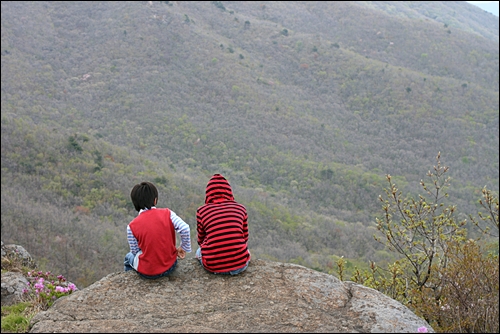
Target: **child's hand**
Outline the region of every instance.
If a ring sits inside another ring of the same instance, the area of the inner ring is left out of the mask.
[[[184,259],[186,254],[185,250],[184,250],[180,247],[178,247],[177,250],[177,255],[180,259]]]

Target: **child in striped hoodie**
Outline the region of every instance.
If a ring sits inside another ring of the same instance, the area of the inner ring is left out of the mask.
[[[206,188],[205,204],[197,209],[197,240],[199,247],[196,253],[196,257],[207,271],[217,274],[226,274],[235,275],[240,273],[247,268],[250,260],[250,253],[247,246],[249,234],[248,235],[247,213],[246,208],[241,204],[235,201],[230,184],[221,174],[214,174],[209,181]]]
[[[190,227],[176,213],[167,208],[156,208],[158,197],[158,192],[156,187],[151,182],[143,182],[134,186],[131,192],[131,198],[135,208],[138,212],[138,216],[131,221],[127,227],[127,237],[130,248],[130,252],[126,254],[124,264],[124,271],[135,270],[143,277],[153,279],[168,275],[173,271],[177,263],[177,258],[184,259],[186,252],[191,252]],[[176,249],[176,232],[180,234],[181,241],[180,246]]]

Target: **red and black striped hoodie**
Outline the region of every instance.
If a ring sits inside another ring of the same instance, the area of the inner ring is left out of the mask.
[[[247,212],[244,206],[235,201],[231,187],[228,181],[220,174],[214,174],[209,181],[206,188],[205,204],[197,209],[197,242],[201,249],[203,266],[208,270],[212,272],[226,272],[235,270],[245,266],[250,259],[250,254],[247,247],[248,241],[248,235]]]

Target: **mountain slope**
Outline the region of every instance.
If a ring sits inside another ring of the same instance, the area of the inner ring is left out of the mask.
[[[251,250],[257,255],[283,261],[294,261],[326,270],[335,255],[364,260],[387,256],[371,237],[386,173],[394,176],[405,193],[414,193],[439,150],[454,180],[449,194],[465,213],[474,213],[480,187],[498,188],[498,58],[498,42],[461,29],[418,15],[413,19],[405,6],[392,8],[391,14],[361,3],[336,2],[2,2],[2,226],[10,227],[6,239],[26,245],[29,252],[56,262],[53,249],[70,249],[75,258],[93,258],[92,279],[119,267],[127,247],[123,230],[134,214],[128,195],[132,185],[146,178],[161,185],[160,205],[171,207],[195,229],[194,211],[203,203],[204,187],[212,173],[224,173],[251,214]],[[446,10],[444,3],[417,6],[416,13]],[[457,17],[466,17],[471,8],[456,6]],[[50,247],[40,250],[48,232],[51,236]],[[484,20],[483,29],[492,31],[487,17],[476,14]],[[474,31],[477,19],[461,23]],[[67,241],[64,248],[56,236]]]

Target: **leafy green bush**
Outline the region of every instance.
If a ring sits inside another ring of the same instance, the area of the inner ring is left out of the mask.
[[[375,236],[377,240],[399,255],[400,259],[388,265],[386,269],[377,267],[372,261],[369,270],[362,272],[356,268],[352,281],[374,288],[406,305],[430,324],[439,332],[499,332],[498,316],[499,284],[498,249],[488,252],[482,247],[486,242],[467,238],[466,221],[457,221],[455,206],[444,206],[443,199],[449,197],[445,190],[449,184],[449,178],[444,178],[444,174],[448,171],[448,167],[441,166],[439,153],[434,172],[429,171],[428,176],[431,180],[429,187],[422,179],[420,183],[429,198],[419,195],[418,201],[410,197],[402,198],[401,192],[391,180],[391,175],[386,175],[390,186],[385,189],[387,199],[379,198],[382,202],[383,218],[377,219],[377,226],[383,237]],[[478,202],[487,210],[486,214],[478,212],[481,222],[491,224],[486,228],[481,228],[485,235],[498,236],[498,195],[485,188],[482,192],[484,198]],[[345,268],[346,261],[340,258],[337,263],[339,275],[342,279]],[[479,227],[479,221],[471,216],[472,223]]]

